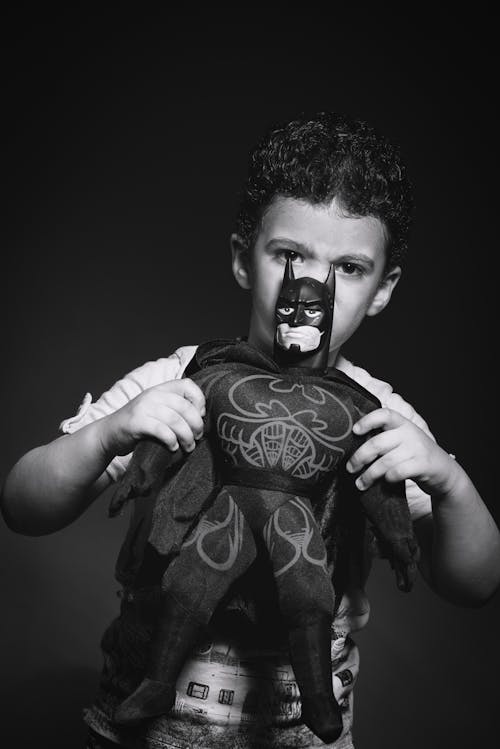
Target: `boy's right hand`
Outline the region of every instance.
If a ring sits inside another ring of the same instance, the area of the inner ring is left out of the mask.
[[[205,398],[201,388],[188,378],[169,381],[147,389],[102,421],[102,434],[101,439],[104,449],[108,455],[125,455],[132,451],[139,440],[145,437],[153,437],[164,443],[170,450],[175,451],[180,447],[187,452],[191,452],[195,446],[195,441],[201,438],[204,430]]]

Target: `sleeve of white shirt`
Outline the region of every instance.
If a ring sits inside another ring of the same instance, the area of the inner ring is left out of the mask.
[[[92,397],[91,393],[86,393],[76,415],[62,421],[59,428],[62,433],[70,434],[88,424],[112,413],[122,407],[142,392],[149,388],[167,381],[181,378],[187,365],[194,354],[197,346],[185,346],[176,350],[171,356],[148,362],[135,369],[116,382],[111,388],[102,394],[96,402],[92,402]],[[124,456],[116,456],[108,466],[106,470],[114,482],[124,473],[132,453]]]
[[[434,437],[424,419],[416,412],[414,408],[393,390],[392,386],[388,383],[373,377],[365,370],[355,365],[340,356],[336,366],[360,384],[379,399],[382,405],[395,411],[414,423],[435,441]],[[422,491],[414,481],[408,479],[405,483],[406,494],[412,520],[418,519],[432,512],[431,497]]]

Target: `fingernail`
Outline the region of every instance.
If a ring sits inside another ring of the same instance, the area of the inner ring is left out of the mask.
[[[360,478],[356,479],[355,483],[358,489],[363,490],[365,487],[365,483],[361,476]]]
[[[353,432],[358,433],[360,432],[360,426],[359,428],[358,424],[354,424],[352,430],[353,428]]]
[[[348,472],[353,472],[353,467],[351,462],[349,460],[346,464],[346,468]]]

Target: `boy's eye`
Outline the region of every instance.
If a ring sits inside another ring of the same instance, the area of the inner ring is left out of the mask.
[[[345,262],[340,264],[336,269],[347,275],[362,275],[364,272],[364,268],[361,266],[354,263],[349,262]]]
[[[292,263],[298,263],[303,260],[302,256],[297,252],[292,250],[284,249],[280,251],[280,255],[285,261],[290,259]]]
[[[289,315],[294,312],[294,308],[289,306],[283,306],[278,308],[278,312],[283,315]]]

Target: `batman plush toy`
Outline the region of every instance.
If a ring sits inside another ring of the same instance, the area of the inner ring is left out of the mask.
[[[273,358],[244,342],[204,344],[198,348],[195,365],[188,374],[202,388],[206,397],[206,439],[186,460],[194,462],[204,449],[212,452],[217,478],[212,496],[197,499],[182,537],[171,543],[171,530],[164,524],[173,500],[165,490],[175,461],[182,458],[151,439],[140,442],[113,498],[109,514],[116,514],[127,500],[156,491],[157,498],[150,541],[166,562],[161,584],[162,596],[161,611],[152,645],[149,669],[135,691],[116,708],[115,722],[128,726],[168,711],[175,701],[177,678],[187,656],[210,621],[218,604],[232,586],[249,568],[259,554],[267,554],[287,635],[291,661],[301,695],[303,722],[325,742],[334,742],[342,732],[341,710],[333,695],[330,653],[335,594],[328,562],[331,557],[315,519],[314,508],[362,440],[351,432],[360,416],[381,406],[374,396],[327,362],[334,310],[335,272],[331,269],[325,284],[310,277],[294,278],[292,263],[288,260],[275,310],[276,332]],[[381,480],[358,497],[367,518],[386,547],[401,590],[410,590],[414,578],[418,551],[402,484],[394,485]]]

